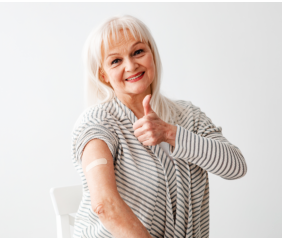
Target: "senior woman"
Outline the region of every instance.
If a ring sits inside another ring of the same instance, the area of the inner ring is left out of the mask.
[[[208,172],[215,174],[224,179],[231,180],[243,177],[247,171],[247,165],[239,148],[230,143],[222,134],[222,128],[214,125],[208,116],[189,101],[168,99],[160,93],[161,63],[156,43],[144,23],[132,16],[125,15],[108,19],[89,35],[85,48],[85,65],[87,97],[88,107],[79,117],[73,128],[73,164],[81,177],[83,185],[83,197],[76,216],[73,237],[143,237],[172,238],[209,237],[209,183]]]

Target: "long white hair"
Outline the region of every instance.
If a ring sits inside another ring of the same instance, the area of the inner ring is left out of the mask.
[[[146,43],[150,48],[152,52],[155,65],[155,74],[154,79],[151,85],[152,95],[150,102],[151,107],[162,120],[173,125],[177,117],[177,110],[182,111],[181,107],[173,101],[164,96],[160,93],[160,89],[162,68],[161,60],[159,54],[156,44],[149,30],[143,22],[133,16],[127,15],[123,15],[121,16],[116,16],[109,18],[92,31],[86,41],[83,52],[84,69],[85,79],[85,105],[87,108],[96,104],[103,103],[110,101],[116,96],[114,90],[110,84],[103,81],[100,75],[100,71],[102,68],[102,47],[108,50],[109,44],[109,37],[113,36],[114,41],[120,39],[120,30],[122,29],[127,40],[126,30],[130,31],[134,38]]]

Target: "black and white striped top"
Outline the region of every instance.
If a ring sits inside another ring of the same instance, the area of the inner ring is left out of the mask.
[[[113,236],[103,225],[92,209],[90,195],[85,176],[81,166],[81,159],[83,147],[91,140],[97,138],[104,140],[112,153],[117,187],[119,194],[146,228],[152,237],[161,238],[198,238],[209,237],[209,183],[208,172],[215,174],[227,180],[239,179],[247,173],[247,166],[244,158],[239,148],[230,143],[222,134],[222,127],[216,127],[200,108],[187,101],[179,100],[175,103],[182,105],[186,110],[178,113],[178,118],[176,122],[177,130],[175,146],[169,145],[169,156],[159,144],[154,146],[143,146],[134,135],[133,124],[138,120],[134,113],[116,97],[109,102],[87,108],[79,117],[73,129],[72,148],[72,157],[74,165],[81,177],[83,186],[83,197],[76,216],[73,237],[97,237],[101,238]]]

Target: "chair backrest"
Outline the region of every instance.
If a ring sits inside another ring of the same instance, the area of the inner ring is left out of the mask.
[[[70,227],[74,225],[74,215],[77,211],[82,198],[82,185],[76,185],[74,186],[59,187],[51,188],[50,190],[50,194],[56,216],[57,228],[57,237],[60,238],[71,238]]]

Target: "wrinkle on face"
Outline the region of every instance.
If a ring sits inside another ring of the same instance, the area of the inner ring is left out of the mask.
[[[111,34],[110,34],[108,42],[108,49],[106,50],[103,41],[102,44],[102,63],[105,63],[106,59],[108,54],[115,53],[124,54],[127,50],[126,46],[131,42],[139,40],[140,42],[141,40],[139,39],[134,37],[131,33],[129,29],[127,29],[127,39],[124,33],[123,29],[120,29],[119,31],[118,38],[116,35],[117,40],[114,40],[112,32]]]
[[[137,117],[143,116],[143,108],[142,101],[146,95],[151,94],[151,85],[154,79],[155,73],[155,64],[154,57],[152,50],[147,42],[141,41],[141,39],[133,36],[133,35],[128,28],[126,37],[122,29],[121,29],[118,36],[114,39],[112,34],[109,35],[108,42],[108,49],[105,48],[104,42],[102,42],[101,51],[101,65],[104,71],[104,81],[101,75],[101,80],[115,91],[116,96],[128,107],[132,110]],[[145,71],[142,81],[133,84],[125,82],[125,78],[142,71]],[[144,50],[139,54],[135,54],[137,50]],[[108,54],[118,53],[117,55],[113,55],[108,58]],[[132,46],[138,43],[141,46]],[[118,60],[114,63],[111,63],[115,60]]]
[[[100,75],[104,75],[104,79],[103,82],[112,88],[113,88],[109,80],[104,66],[107,64],[107,56],[112,53],[118,53],[119,55],[114,56],[118,58],[119,56],[120,55],[124,55],[128,50],[128,45],[133,42],[140,41],[141,43],[141,39],[135,38],[128,28],[127,30],[126,28],[127,36],[125,36],[124,30],[120,29],[118,33],[118,36],[116,35],[114,40],[113,34],[111,32],[108,39],[108,47],[106,50],[105,45],[103,41],[101,47],[102,49],[101,54],[102,60],[102,64],[101,71],[103,68],[103,73]]]

